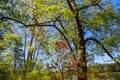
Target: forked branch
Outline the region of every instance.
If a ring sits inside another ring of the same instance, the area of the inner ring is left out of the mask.
[[[90,38],[92,37],[88,38],[85,40],[85,44],[89,41],[91,40],[92,41],[96,42],[97,44],[101,44],[102,48],[107,54],[110,58],[114,60],[115,62],[116,63],[120,65],[120,64],[117,60],[116,62],[116,58],[115,60],[114,57],[108,52],[103,43],[98,40],[94,38]]]

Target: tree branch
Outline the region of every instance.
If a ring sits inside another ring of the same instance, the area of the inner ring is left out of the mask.
[[[89,8],[90,6],[94,6],[98,5],[98,0],[94,0],[94,1],[87,5],[85,5],[79,8],[78,11],[80,10]]]
[[[55,25],[50,24],[44,24],[38,23],[40,24],[31,24],[24,26],[26,27],[37,26],[50,26],[48,27],[53,26]]]
[[[103,49],[111,59],[113,59],[116,63],[120,65],[120,64],[117,60],[116,62],[116,58],[115,60],[114,57],[108,52],[103,43],[102,43],[98,40],[94,38],[90,38],[92,37],[88,38],[85,40],[85,44],[89,41],[91,40],[92,41],[96,42],[97,44],[101,44],[101,45]]]
[[[65,39],[72,53],[73,51],[72,47],[70,46],[69,42],[66,36],[65,35],[55,24],[56,21],[51,20],[51,21],[43,22],[42,23],[38,23],[38,24],[29,24],[27,25],[24,23],[16,19],[13,18],[10,18],[10,17],[5,17],[2,14],[0,14],[0,20],[6,19],[6,20],[11,20],[19,23],[25,26],[25,27],[31,27],[31,26],[42,26],[42,27],[47,26],[50,27],[51,26],[58,30],[59,33],[60,33],[64,38]],[[51,22],[54,22],[54,24],[50,24]],[[49,23],[49,24],[48,24]]]
[[[0,20],[11,20],[19,23],[25,26],[26,26],[26,24],[16,19],[8,17],[1,16]]]
[[[70,0],[66,0],[68,4],[71,11],[75,12],[75,11],[72,5],[71,4]]]
[[[67,32],[64,27],[62,23],[58,18],[57,20],[62,28],[67,35]]]
[[[49,23],[54,22],[56,21],[53,20],[44,22],[36,24],[28,24],[28,25],[24,23],[23,22],[13,18],[9,17],[4,17],[0,12],[0,20],[9,20],[17,22],[25,26],[25,27],[36,26],[55,26]]]
[[[101,11],[105,10],[104,11],[106,10],[101,6],[100,5],[99,3],[98,6]]]

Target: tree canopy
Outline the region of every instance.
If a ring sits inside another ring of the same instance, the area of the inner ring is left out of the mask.
[[[112,59],[116,65],[120,65],[119,55],[120,49],[120,32],[119,34],[120,28],[120,3],[115,4],[110,0],[109,1],[105,0],[1,0],[0,3],[0,60],[0,64],[3,66],[0,66],[0,78],[1,79],[8,74],[11,76],[3,79],[20,80],[58,80],[71,79],[71,75],[77,75],[78,79],[79,80],[95,79],[95,77],[101,78],[101,76],[90,72],[93,71],[99,74],[99,71],[95,71],[95,67],[90,67],[94,65],[95,56],[102,56],[106,55]],[[6,67],[5,65],[9,65],[10,63],[10,67]],[[6,73],[5,68],[8,69]],[[13,77],[15,75],[18,77]]]

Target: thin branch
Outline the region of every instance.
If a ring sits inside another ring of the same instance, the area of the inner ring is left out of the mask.
[[[63,14],[63,12],[60,16],[56,17],[56,21],[58,21],[58,22],[66,34],[67,34],[67,32],[64,27],[61,21],[63,20],[60,20],[60,18]]]
[[[55,26],[49,23],[54,22],[54,20],[44,22],[36,24],[28,24],[28,25],[23,22],[13,18],[9,17],[4,17],[1,13],[0,16],[0,20],[9,20],[17,22],[25,26],[25,27],[36,26]]]
[[[0,20],[11,20],[19,23],[25,26],[27,25],[21,21],[18,20],[13,18],[1,16]]]
[[[50,26],[48,27],[53,26],[55,25],[50,24],[44,24],[38,23],[40,24],[31,24],[24,26],[26,27],[37,26]]]
[[[106,10],[101,6],[100,5],[99,3],[98,6],[101,11],[105,10],[104,11]]]
[[[101,42],[94,38],[90,37],[90,38],[85,39],[85,44],[90,40],[91,40],[97,43],[101,43]]]
[[[98,0],[96,0],[91,3],[92,4],[85,5],[79,8],[78,11],[80,10],[89,8],[90,6],[94,6],[98,5]]]
[[[71,11],[75,12],[75,11],[72,5],[71,4],[70,0],[66,0],[68,4]]]
[[[36,26],[55,26],[49,23],[52,23],[56,21],[52,20],[50,21],[42,22],[42,23],[30,24],[25,26],[25,27]]]
[[[89,41],[91,40],[97,43],[97,44],[101,44],[101,45],[103,49],[111,59],[113,59],[116,63],[120,65],[120,64],[117,60],[116,62],[116,58],[115,60],[114,57],[108,52],[103,43],[102,43],[98,40],[94,38],[90,38],[92,37],[88,38],[85,40],[85,44]]]
[[[67,35],[67,32],[64,27],[62,23],[58,18],[57,20],[62,28]]]

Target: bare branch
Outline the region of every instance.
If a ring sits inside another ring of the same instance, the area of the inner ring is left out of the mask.
[[[120,64],[117,60],[116,62],[116,58],[115,60],[114,57],[108,52],[103,43],[102,43],[98,40],[94,38],[90,38],[92,37],[88,38],[85,40],[85,44],[89,41],[91,40],[92,41],[96,42],[97,44],[101,44],[101,45],[103,49],[111,59],[113,59],[116,63],[120,65]]]

